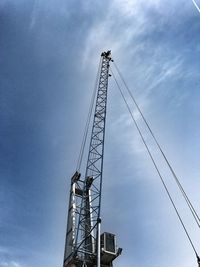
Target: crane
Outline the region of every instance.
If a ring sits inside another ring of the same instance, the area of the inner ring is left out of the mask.
[[[110,61],[112,61],[111,54],[110,50],[101,54],[100,69],[94,113],[91,136],[89,146],[88,158],[87,158],[85,175],[83,178],[78,169],[71,178],[68,215],[63,267],[113,267],[113,260],[121,254],[122,249],[116,247],[116,236],[111,233],[100,233],[101,219],[101,206],[102,184],[103,161],[104,153],[105,127],[106,119],[107,97]]]
[[[111,50],[102,53],[99,68],[99,72],[96,89],[93,95],[89,113],[78,162],[77,168],[74,174],[71,178],[71,182],[69,198],[68,218],[67,225],[64,256],[63,267],[113,267],[113,261],[122,253],[122,248],[118,248],[116,244],[116,234],[105,232],[101,234],[101,207],[102,185],[103,164],[104,152],[105,128],[106,119],[107,99],[109,73],[110,62],[114,62],[111,55]],[[155,169],[181,225],[194,252],[198,263],[198,267],[200,267],[200,258],[195,247],[192,239],[176,205],[163,176],[160,171],[152,153],[136,120],[121,88],[111,68],[110,70],[133,122],[149,155]],[[126,83],[115,62],[114,65],[120,78],[139,113],[150,134],[173,177],[198,227],[200,228],[200,218],[185,191],[176,174],[148,123]],[[95,107],[92,126],[91,136],[89,142],[89,150],[87,159],[85,163],[86,165],[85,174],[82,178],[80,171],[80,164],[82,160],[84,150],[93,108],[93,103]]]

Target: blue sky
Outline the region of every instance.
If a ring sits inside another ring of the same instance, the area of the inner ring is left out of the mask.
[[[0,117],[1,124],[0,133],[0,182],[0,267],[62,267],[70,178],[75,169],[83,131],[101,52],[108,49],[112,50],[113,58],[121,70],[129,86],[165,152],[181,180],[196,209],[200,211],[199,195],[200,119],[200,78],[199,74],[200,38],[200,14],[192,0],[147,0],[80,1],[62,0],[1,0],[0,5],[0,60],[1,64],[0,77],[1,108]],[[112,232],[117,235],[119,246],[123,247],[123,255],[115,262],[115,267],[125,266],[138,267],[196,266],[195,257],[138,135],[133,125],[114,83],[112,77],[109,82],[108,116],[107,121],[102,212],[103,230]],[[152,148],[160,168],[170,188],[199,252],[199,230],[195,226],[189,213],[178,192],[168,171],[146,131],[138,114],[134,111],[141,127]],[[200,0],[195,2],[200,5]]]

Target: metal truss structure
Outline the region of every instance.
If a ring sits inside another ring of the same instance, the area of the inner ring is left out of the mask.
[[[65,248],[64,262],[63,267],[76,266],[83,266],[92,267],[97,265],[97,246],[100,236],[98,225],[100,221],[101,199],[102,183],[103,159],[104,151],[105,127],[106,118],[107,94],[109,71],[109,64],[111,60],[111,51],[101,53],[101,66],[94,115],[89,150],[85,176],[83,180],[81,180],[81,174],[77,171],[71,179],[71,186],[69,204],[68,219]]]

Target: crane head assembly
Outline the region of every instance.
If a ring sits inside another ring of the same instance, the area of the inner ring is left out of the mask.
[[[71,179],[67,227],[65,246],[64,260],[63,267],[113,267],[113,260],[121,254],[122,250],[121,248],[117,248],[115,235],[110,233],[100,233],[100,229],[101,221],[100,217],[101,205],[102,183],[103,162],[104,150],[105,130],[107,99],[107,95],[109,72],[109,62],[112,61],[111,54],[110,50],[101,54],[101,60],[97,86],[93,120],[92,129],[89,145],[89,149],[86,167],[85,175],[82,179],[78,167]],[[82,150],[84,148],[86,136],[85,134],[83,141]],[[87,126],[86,133],[88,132],[89,123],[85,125]],[[93,108],[91,107],[89,118],[91,115]],[[83,151],[79,154],[82,155]]]

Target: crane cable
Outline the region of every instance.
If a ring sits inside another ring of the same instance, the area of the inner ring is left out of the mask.
[[[99,77],[101,62],[102,59],[100,59],[98,68],[97,75],[95,80],[95,84],[91,99],[90,104],[89,110],[88,114],[84,131],[83,137],[79,154],[77,162],[77,166],[76,169],[79,173],[81,166],[84,152],[87,139],[89,128],[90,123],[91,121],[92,111],[94,106],[96,93],[97,91],[97,86]]]
[[[185,191],[176,174],[168,160],[165,154],[162,149],[149,125],[143,114],[134,97],[128,86],[123,77],[119,69],[115,63],[114,61],[114,65],[116,69],[119,76],[123,82],[125,87],[127,90],[135,105],[141,116],[151,135],[157,146],[163,157],[173,176],[175,181],[183,196],[193,217],[197,224],[200,229],[200,218],[197,213],[195,209]]]
[[[169,191],[165,182],[160,172],[152,154],[147,144],[139,127],[137,123],[129,105],[124,95],[118,82],[117,81],[115,76],[111,68],[110,67],[111,72],[116,84],[119,91],[124,101],[132,119],[138,131],[143,143],[145,146],[149,155],[156,170],[162,183],[170,201],[174,209],[181,224],[188,239],[197,258],[198,264],[200,259],[197,253],[197,251],[188,232],[184,223],[174,202]]]

